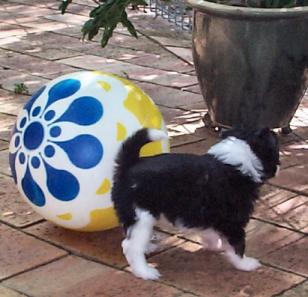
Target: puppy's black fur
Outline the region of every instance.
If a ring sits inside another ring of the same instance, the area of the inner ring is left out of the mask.
[[[240,130],[231,130],[223,133],[222,138],[234,137],[245,141],[261,162],[263,169],[260,182],[256,182],[249,176],[242,173],[237,166],[228,165],[219,160],[213,154],[207,154],[200,156],[189,154],[163,154],[151,157],[139,157],[139,151],[142,146],[150,141],[147,128],[139,131],[130,138],[125,141],[118,155],[112,192],[112,198],[117,213],[125,231],[135,224],[137,219],[135,209],[140,208],[148,211],[157,219],[163,214],[170,222],[175,224],[179,222],[186,228],[199,228],[203,229],[212,228],[225,237],[238,255],[243,256],[245,248],[245,234],[244,229],[254,208],[254,203],[258,196],[259,189],[264,180],[274,176],[279,162],[279,156],[278,141],[276,135],[268,129],[264,129],[248,133]]]

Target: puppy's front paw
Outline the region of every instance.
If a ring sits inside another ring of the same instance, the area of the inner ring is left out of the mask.
[[[148,266],[141,269],[133,270],[133,274],[138,277],[147,280],[157,280],[161,276],[158,270],[152,267]]]
[[[235,265],[237,269],[244,271],[251,271],[255,270],[260,267],[262,266],[260,262],[256,259],[251,257],[247,257],[245,256]]]

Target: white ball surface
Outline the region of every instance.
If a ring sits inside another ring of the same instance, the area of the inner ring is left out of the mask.
[[[110,194],[115,158],[123,140],[142,127],[146,127],[166,130],[161,114],[153,101],[134,84],[115,75],[96,71],[83,71],[62,76],[50,82],[44,86],[33,95],[18,116],[10,144],[10,164],[13,176],[20,192],[26,201],[42,216],[58,225],[71,229],[86,231],[98,231],[118,226],[118,221],[113,208]],[[141,149],[141,155],[153,155],[169,151],[169,145],[167,141],[149,143]]]

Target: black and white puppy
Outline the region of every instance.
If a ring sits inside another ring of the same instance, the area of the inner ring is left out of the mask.
[[[158,271],[146,263],[145,253],[152,251],[151,238],[154,224],[162,215],[175,225],[179,225],[186,228],[194,228],[199,229],[205,248],[212,250],[222,251],[226,258],[238,269],[246,271],[254,270],[260,266],[258,260],[245,256],[245,228],[253,211],[254,203],[258,197],[258,191],[263,182],[275,175],[279,167],[279,150],[278,139],[275,133],[266,128],[249,133],[241,130],[230,130],[224,133],[220,142],[211,147],[207,154],[201,156],[190,154],[163,154],[150,157],[139,157],[140,148],[148,142],[160,140],[168,137],[164,132],[152,129],[143,129],[138,131],[124,142],[118,154],[112,193],[112,199],[120,221],[124,229],[126,237],[122,243],[123,251],[130,266],[135,275],[144,279],[158,279],[160,275]]]

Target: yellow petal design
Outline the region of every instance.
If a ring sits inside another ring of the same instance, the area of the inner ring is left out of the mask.
[[[96,82],[106,91],[107,91],[107,92],[111,90],[111,85],[108,83],[104,81],[100,81]]]
[[[95,75],[110,75],[106,72],[101,71],[97,70],[95,70],[91,72]]]
[[[130,84],[125,86],[128,90],[128,95],[124,102],[125,108],[129,110],[138,120],[141,126],[151,128],[161,129],[162,123],[162,117],[159,110],[146,94],[142,92],[139,88],[134,85]],[[142,156],[150,156],[162,153],[163,149],[161,142],[152,142],[142,147],[140,154]]]
[[[145,157],[163,153],[163,150],[161,142],[155,141],[157,142],[152,142],[145,145],[141,148],[140,152],[140,156]]]
[[[138,88],[131,84],[126,86],[128,93],[128,95],[124,102],[124,107],[128,110],[136,117],[142,127],[153,128],[160,129],[162,124],[162,119],[161,115],[159,111],[151,100]]]
[[[96,193],[98,195],[103,195],[109,192],[111,188],[111,183],[109,179],[105,178],[103,182],[97,190]]]
[[[97,209],[96,209],[90,212],[90,223],[83,228],[78,230],[81,231],[86,231],[91,232],[105,230],[117,227],[119,224],[119,222],[114,209],[113,207],[109,207],[111,208]]]
[[[72,219],[72,214],[70,213],[67,213],[63,214],[57,215],[57,217],[63,220],[68,221]]]
[[[123,141],[126,137],[127,133],[126,129],[124,125],[120,123],[117,123],[117,141]]]

